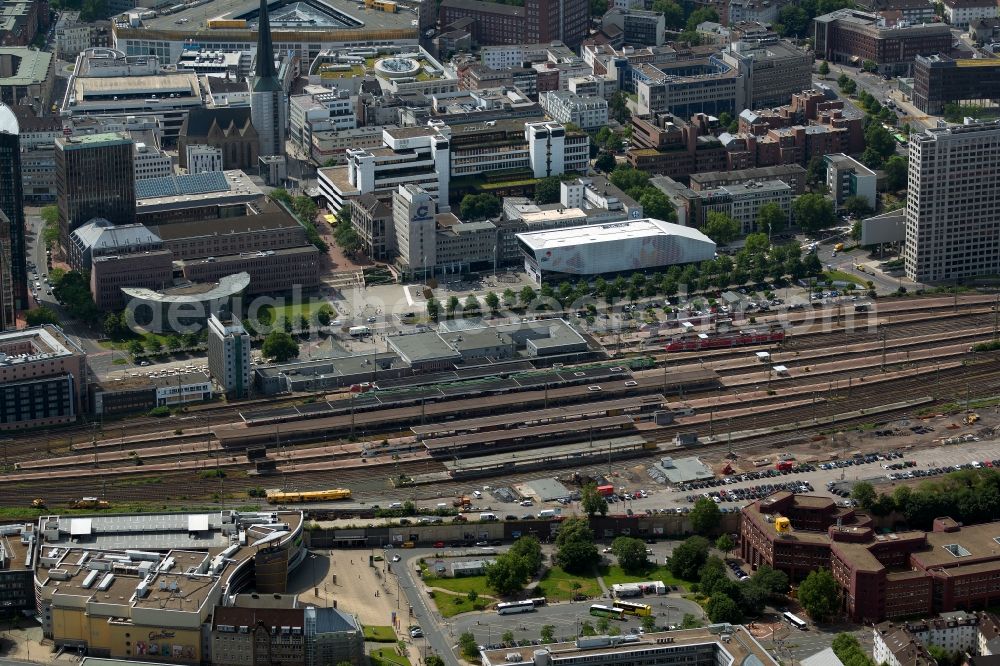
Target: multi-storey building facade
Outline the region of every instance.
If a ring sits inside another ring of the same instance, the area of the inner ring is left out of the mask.
[[[850,62],[854,59],[861,60],[870,60],[876,63],[879,72],[885,74],[905,74],[910,73],[915,56],[950,52],[953,39],[949,27],[942,23],[934,23],[914,25],[903,23],[889,26],[880,16],[851,9],[842,9],[815,18],[815,33],[814,37],[816,57],[833,62]]]
[[[571,47],[577,46],[586,37],[589,18],[589,6],[585,0],[526,0],[522,8],[478,0],[443,0],[440,6],[440,22],[443,27],[465,18],[473,19],[471,28],[474,40],[482,45],[550,43],[558,40]]]
[[[967,29],[972,21],[980,19],[990,19],[998,17],[998,8],[997,3],[991,0],[943,0],[944,17],[949,24],[958,28]]]
[[[564,124],[572,123],[585,130],[591,130],[606,126],[608,122],[608,101],[602,97],[589,96],[585,97],[572,92],[554,91],[549,91],[539,96],[539,102],[546,113],[551,119]]]
[[[127,224],[135,221],[136,203],[133,142],[119,134],[98,134],[89,136],[60,138],[56,140],[56,168],[61,234],[65,245],[71,232],[92,218],[104,218],[115,224]]]
[[[84,397],[88,379],[85,352],[55,325],[44,325],[0,334],[0,431],[45,427],[74,422],[84,408]]]
[[[194,174],[215,171],[222,171],[224,162],[221,148],[206,145],[190,144],[185,147],[186,162],[188,174]]]
[[[5,258],[0,260],[0,285],[4,285],[0,294],[0,309],[7,311],[7,316],[0,316],[0,330],[12,327],[14,322],[9,318],[10,311],[26,309],[28,305],[28,279],[25,243],[25,222],[23,205],[20,139],[20,129],[18,121],[11,108],[0,104],[0,210],[3,214],[0,224],[5,228],[0,233],[0,241],[4,246],[0,252]]]
[[[998,273],[1000,269],[1000,222],[993,202],[1000,194],[1000,123],[976,123],[971,125],[929,129],[912,137],[909,143],[909,173],[906,212],[906,232],[903,255],[907,276],[919,282],[937,282]]]
[[[693,190],[667,177],[658,177],[651,180],[652,184],[665,193],[675,206],[678,216],[678,222],[684,226],[703,227],[709,212],[723,213],[740,223],[742,235],[757,231],[757,220],[759,208],[766,203],[775,203],[781,208],[787,222],[790,216],[793,193],[791,186],[779,180],[750,181],[725,185],[711,189]]]
[[[804,193],[806,182],[806,170],[798,164],[788,164],[769,167],[764,167],[727,171],[721,171],[693,173],[689,176],[691,190],[698,191],[715,188],[725,185],[741,183],[751,180],[780,180],[790,185],[795,196]]]
[[[230,398],[241,399],[249,397],[251,384],[250,377],[250,337],[238,318],[230,314],[211,315],[208,320],[208,348],[207,352],[210,376],[219,384],[223,392]]]
[[[663,44],[665,39],[665,15],[661,12],[646,11],[641,9],[623,9],[613,8],[601,18],[602,30],[606,30],[611,27],[621,30],[624,44],[633,45],[648,45],[659,46]]]
[[[828,191],[832,194],[834,201],[838,206],[843,206],[848,197],[857,196],[865,200],[872,212],[876,207],[876,186],[877,176],[873,171],[854,159],[842,153],[824,155],[824,162],[826,166],[826,178]]]
[[[912,103],[922,112],[935,115],[943,114],[945,105],[951,103],[988,106],[993,104],[993,100],[1000,99],[1000,61],[993,59],[951,58],[946,55],[937,54],[928,56],[917,56],[914,62]]]
[[[633,115],[631,119],[632,135],[630,146],[626,153],[626,158],[633,167],[652,173],[656,173],[677,179],[686,178],[689,174],[708,171],[719,171],[727,169],[727,152],[724,146],[712,133],[718,122],[705,114],[698,114],[688,123],[669,113],[660,112],[647,115]]]
[[[723,59],[736,68],[742,78],[744,89],[742,97],[747,108],[758,109],[789,104],[793,95],[812,86],[812,54],[778,38],[772,34],[764,38],[734,41],[723,53]]]

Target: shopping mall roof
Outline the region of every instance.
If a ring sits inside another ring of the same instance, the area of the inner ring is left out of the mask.
[[[620,240],[664,236],[680,236],[699,241],[712,242],[710,238],[696,229],[652,218],[644,218],[616,223],[570,227],[517,234],[517,238],[533,250],[538,251],[561,247],[606,243]]]

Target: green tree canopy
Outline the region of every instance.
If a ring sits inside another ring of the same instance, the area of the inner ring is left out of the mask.
[[[897,191],[907,186],[908,177],[907,158],[897,155],[893,155],[886,160],[883,167],[886,177],[886,186],[889,191]]]
[[[596,170],[606,173],[613,171],[617,163],[614,155],[608,152],[601,152],[595,161],[594,165]]]
[[[682,28],[685,22],[683,9],[678,3],[673,0],[655,0],[652,4],[652,11],[663,13],[665,17],[665,24],[667,29],[677,30]]]
[[[58,314],[49,307],[43,306],[29,310],[25,314],[26,321],[28,326],[39,326],[43,324],[60,324]]]
[[[788,216],[778,203],[774,202],[768,202],[758,207],[757,218],[758,229],[762,232],[769,235],[781,232],[787,224]]]
[[[557,563],[565,570],[574,573],[580,573],[590,571],[601,559],[594,541],[594,536],[585,518],[569,518],[561,523],[557,532],[556,543],[557,547],[556,558]]]
[[[810,572],[800,585],[798,591],[798,599],[809,614],[816,622],[824,622],[833,616],[839,606],[839,589],[831,573],[826,569],[818,569]]]
[[[708,540],[700,536],[691,536],[674,549],[667,565],[671,572],[679,579],[692,581],[697,579],[702,566],[707,560],[709,548]]]
[[[645,543],[641,539],[625,536],[620,536],[614,540],[611,547],[613,553],[617,558],[619,564],[626,573],[640,573],[646,571],[649,564],[647,556]]]
[[[495,217],[501,212],[501,202],[497,197],[491,194],[480,194],[476,195],[468,194],[463,197],[460,204],[460,213],[463,220],[470,221],[478,220]]]
[[[743,621],[743,614],[736,602],[731,598],[724,594],[713,594],[706,605],[706,611],[712,623],[725,623],[738,624]]]
[[[847,212],[854,217],[859,218],[869,215],[873,211],[868,201],[863,196],[853,195],[846,198],[844,202],[844,207]]]
[[[804,229],[808,231],[815,231],[832,226],[837,221],[832,201],[822,195],[809,193],[799,196],[793,203],[793,213],[797,223]]]
[[[751,578],[751,582],[756,586],[764,590],[771,596],[775,597],[785,595],[788,590],[788,577],[784,572],[773,569],[767,565],[761,565]]]
[[[721,521],[721,513],[717,504],[712,500],[703,496],[696,501],[688,517],[691,522],[693,531],[698,534],[710,534],[716,530]]]
[[[551,176],[540,179],[535,186],[535,199],[537,204],[544,204],[555,203],[560,200],[560,193],[561,179],[557,176]]]
[[[262,352],[265,357],[275,362],[281,363],[297,357],[299,353],[299,345],[291,335],[283,331],[277,330],[273,330],[266,337],[262,346]]]
[[[597,492],[597,484],[592,482],[584,486],[581,493],[581,505],[585,513],[589,516],[599,514],[603,516],[607,515],[608,509],[608,503],[606,499]]]
[[[661,191],[654,187],[648,187],[639,198],[638,202],[643,208],[645,216],[666,221],[672,221],[676,219],[676,212],[674,207],[669,198]]]
[[[727,554],[736,546],[732,538],[729,534],[722,534],[716,539],[715,544],[716,549]]]
[[[705,224],[702,230],[706,235],[718,244],[724,245],[730,243],[738,237],[741,231],[740,223],[727,215],[717,211],[708,211]]]

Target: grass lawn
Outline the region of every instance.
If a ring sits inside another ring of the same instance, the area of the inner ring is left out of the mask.
[[[364,628],[364,635],[366,640],[387,643],[395,643],[397,639],[395,632],[391,626],[370,626],[366,625]]]
[[[453,594],[433,589],[430,593],[436,604],[439,611],[444,618],[452,617],[461,613],[483,610],[494,600],[480,596],[475,602],[470,602],[464,594]]]
[[[577,576],[564,571],[561,567],[555,566],[548,570],[539,583],[537,588],[539,595],[551,600],[571,600],[574,594],[579,593],[591,597],[597,597],[601,595],[602,591],[595,576]],[[575,583],[579,587],[574,587]]]
[[[487,584],[485,575],[454,578],[446,577],[438,577],[427,575],[426,570],[422,580],[427,587],[435,588],[439,588],[460,594],[466,594],[471,591],[474,591],[480,595],[487,595],[489,591]]]
[[[310,318],[323,307],[330,307],[326,301],[312,299],[302,303],[294,303],[276,307],[270,305],[262,307],[257,317],[262,318],[266,318],[265,311],[274,315],[270,321],[275,321],[291,318],[292,321],[297,323],[297,320],[300,315]]]
[[[645,573],[638,575],[626,574],[619,565],[610,565],[602,575],[605,585],[609,587],[614,584],[623,584],[650,581],[662,581],[665,585],[672,586],[689,586],[690,582],[676,578],[665,566],[652,566]]]
[[[841,282],[852,283],[859,287],[865,286],[866,280],[850,273],[836,270],[829,270],[824,271],[823,276],[819,281],[830,280],[837,282]]]
[[[411,666],[411,663],[407,657],[398,655],[394,648],[382,648],[377,650],[373,650],[370,655],[372,663],[378,665],[382,664],[404,666]]]

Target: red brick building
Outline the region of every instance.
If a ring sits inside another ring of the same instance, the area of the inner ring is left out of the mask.
[[[728,169],[727,151],[720,141],[712,134],[713,124],[705,114],[697,114],[689,124],[668,113],[662,112],[644,116],[634,115],[631,121],[633,133],[630,147],[627,153],[628,162],[635,168],[676,179],[685,179],[693,173],[724,170]]]
[[[525,0],[523,8],[479,0],[442,0],[439,11],[440,25],[446,26],[465,18],[472,19],[471,32],[478,45],[527,44],[549,43],[558,40],[572,48],[577,47],[587,35],[589,19],[589,0]]]
[[[931,532],[916,531],[876,534],[869,516],[849,507],[838,507],[833,499],[780,492],[744,508],[740,528],[742,558],[754,569],[764,564],[787,573],[793,583],[800,582],[812,569],[825,568],[830,570],[841,588],[843,612],[856,622],[876,622],[881,620],[947,611],[983,609],[1000,601],[1000,523],[990,523],[963,527],[948,517],[936,519]],[[777,517],[787,517],[791,522],[791,530],[780,533],[773,527]]]

